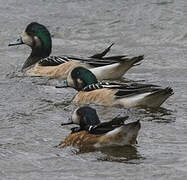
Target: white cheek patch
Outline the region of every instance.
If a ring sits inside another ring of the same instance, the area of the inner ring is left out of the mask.
[[[33,40],[31,36],[29,36],[25,31],[22,33],[22,37],[21,35],[23,43],[29,45],[27,46],[32,46],[33,42]]]
[[[82,80],[78,78],[77,81],[77,89],[79,89],[79,90],[83,88],[83,81]]]
[[[36,36],[34,36],[35,46],[40,47],[41,45],[41,40]]]
[[[82,84],[82,80],[78,78],[77,81],[79,84]]]
[[[75,110],[72,116],[73,123],[80,125],[78,124],[80,124],[80,120],[78,115],[77,114],[77,110]]]
[[[67,78],[68,86],[73,87],[74,87],[74,83],[72,77],[71,79],[71,74],[70,72]]]

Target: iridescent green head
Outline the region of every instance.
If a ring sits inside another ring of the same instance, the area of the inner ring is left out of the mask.
[[[36,22],[33,22],[29,24],[23,32],[20,38],[17,40],[9,44],[9,46],[11,46],[25,44],[31,47],[32,49],[31,55],[30,56],[23,66],[23,68],[26,68],[37,62],[41,59],[49,56],[51,52],[52,44],[51,36],[50,33],[47,28],[43,25]]]
[[[88,106],[82,106],[84,107],[80,107],[76,109],[73,113],[72,118],[69,119],[68,122],[60,124],[63,125],[61,126],[72,124],[76,124],[80,126],[81,130],[89,130],[87,129],[91,126],[98,125],[100,122],[99,118],[97,114],[96,110]]]
[[[72,87],[79,91],[83,89],[85,87],[89,85],[94,84],[98,82],[95,75],[89,70],[83,67],[78,67],[74,68],[68,76],[67,79],[67,85],[70,87]]]
[[[26,34],[32,38],[32,40],[30,46],[33,47],[38,45],[37,43],[37,39],[38,37],[41,42],[40,47],[41,45],[42,50],[45,52],[45,56],[49,56],[51,52],[52,44],[51,36],[49,31],[48,30],[45,26],[40,24],[36,22],[33,22],[29,24],[25,30],[25,33],[28,33]],[[24,38],[23,41],[24,43]],[[27,43],[26,41],[25,44]]]

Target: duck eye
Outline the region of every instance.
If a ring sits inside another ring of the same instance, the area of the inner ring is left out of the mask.
[[[34,36],[36,34],[32,31],[26,33],[30,36]]]

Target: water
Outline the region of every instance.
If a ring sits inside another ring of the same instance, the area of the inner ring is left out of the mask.
[[[0,0],[0,34],[1,38],[0,53],[0,116],[0,179],[38,179],[53,180],[64,179],[161,179],[187,179],[187,96],[186,92],[187,86],[187,20],[187,0],[144,0],[138,1],[118,0],[62,0],[54,1],[46,0],[28,1]],[[53,87],[55,81],[50,81],[46,78],[38,78],[24,77],[20,71],[22,65],[30,52],[29,46],[11,47],[6,46],[13,40],[17,39],[27,24],[33,21],[37,21],[47,26],[53,35],[53,55],[71,54],[76,55],[91,55],[105,48],[112,42],[116,43],[112,50],[113,54],[145,55],[145,59],[141,65],[130,70],[125,78],[159,84],[164,87],[169,86],[173,87],[175,94],[166,101],[158,111],[141,110],[131,109],[127,110],[115,108],[107,108],[95,106],[101,120],[108,120],[118,115],[129,115],[129,121],[141,119],[142,125],[138,139],[138,145],[134,147],[128,147],[117,149],[113,148],[92,152],[80,152],[76,149],[72,148],[59,149],[54,147],[70,132],[70,127],[60,127],[60,123],[68,119],[75,107],[68,103],[76,92],[69,89],[57,89]]]

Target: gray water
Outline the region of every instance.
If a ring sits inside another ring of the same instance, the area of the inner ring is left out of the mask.
[[[64,0],[34,0],[30,1],[22,0],[0,0],[0,35],[1,39],[0,52],[0,138],[0,179],[38,180],[81,179],[154,179],[187,179],[187,174],[187,70],[187,0],[181,0]],[[114,41],[116,45],[111,49],[112,54],[145,55],[145,59],[141,65],[133,68],[126,74],[124,78],[162,85],[163,87],[170,86],[174,89],[175,94],[168,99],[157,111],[131,109],[107,108],[95,106],[102,121],[109,120],[119,114],[124,115],[129,115],[129,122],[140,119],[142,126],[138,139],[138,145],[133,147],[111,148],[102,151],[88,152],[80,152],[76,149],[70,147],[61,149],[55,147],[70,131],[70,127],[60,127],[60,123],[66,121],[71,115],[75,107],[69,103],[76,91],[69,89],[54,89],[55,82],[44,78],[24,77],[20,70],[23,63],[30,53],[30,48],[26,46],[14,47],[8,47],[8,43],[18,38],[26,25],[32,21],[36,21],[47,26],[52,34],[53,38],[53,55],[64,55],[62,54],[88,56],[102,50]]]

